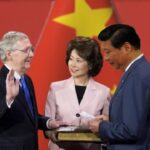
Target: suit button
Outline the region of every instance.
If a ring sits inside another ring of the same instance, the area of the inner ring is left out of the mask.
[[[80,117],[80,114],[78,113],[77,112],[76,117]]]

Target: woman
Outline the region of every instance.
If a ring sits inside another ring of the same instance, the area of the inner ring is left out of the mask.
[[[61,120],[69,125],[78,126],[84,126],[84,127],[88,125],[88,120],[80,116],[81,112],[85,112],[93,116],[101,114],[108,114],[108,110],[110,98],[110,89],[104,85],[97,82],[92,78],[99,73],[103,65],[103,59],[101,54],[99,45],[96,40],[92,39],[88,37],[83,37],[79,36],[81,37],[76,37],[69,42],[66,53],[66,61],[71,77],[68,79],[61,81],[53,82],[50,87],[46,103],[45,114],[47,116],[51,116],[55,120]],[[85,150],[83,149],[90,150],[96,150],[100,149],[100,144],[84,143],[75,143],[73,146],[73,143],[67,143],[64,149],[71,150],[75,149],[78,150]],[[63,150],[60,147],[51,141],[49,143],[49,150]],[[53,141],[53,137],[52,138]]]

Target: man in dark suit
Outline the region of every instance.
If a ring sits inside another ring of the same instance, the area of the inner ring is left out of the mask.
[[[12,31],[5,34],[0,42],[0,55],[1,59],[4,64],[0,71],[0,150],[38,150],[38,139],[37,130],[42,129],[46,130],[47,129],[58,127],[63,122],[54,121],[47,117],[42,116],[38,114],[33,84],[30,78],[26,73],[27,69],[30,68],[31,61],[34,55],[34,51],[31,43],[27,35],[21,32]],[[23,83],[19,81],[23,79]]]
[[[115,24],[108,27],[101,31],[98,37],[101,42],[101,47],[104,51],[105,55],[105,59],[116,69],[121,69],[124,73],[121,79],[117,89],[111,101],[110,108],[109,116],[97,116],[95,120],[92,120],[89,124],[89,128],[94,132],[99,132],[100,137],[107,142],[107,150],[150,150],[150,63],[146,60],[144,56],[140,50],[140,39],[136,32],[134,28],[128,25],[122,24]]]

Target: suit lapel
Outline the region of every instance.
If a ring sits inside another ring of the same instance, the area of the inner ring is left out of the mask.
[[[68,104],[75,109],[75,111],[79,112],[79,105],[75,89],[75,86],[73,78],[72,77],[70,78],[69,79],[65,81],[64,88],[62,89],[60,94],[59,95],[61,100],[62,98],[62,94],[64,98],[62,99],[66,100],[70,100],[66,103],[70,103]]]
[[[90,102],[91,104],[91,102],[94,98],[96,96],[94,90],[95,92],[96,87],[95,87],[93,79],[90,79],[88,85],[87,86],[84,94],[81,102],[80,105],[81,108],[85,106],[85,105],[89,105]]]
[[[31,120],[35,123],[35,120],[33,120],[37,118],[35,118],[36,116],[36,110],[37,112],[36,108],[35,97],[33,94],[34,91],[33,90],[31,87],[31,85],[29,81],[25,75],[25,77],[26,83],[28,87],[31,98],[32,103],[33,107],[34,118],[33,115],[32,116],[31,112],[27,103],[25,99],[25,96],[22,90],[21,91],[23,95],[24,99],[23,100],[24,102],[22,103],[24,103],[28,114]]]
[[[133,63],[130,67],[123,75],[121,79],[117,89],[114,96],[118,94],[119,91],[122,87],[126,81],[131,72],[136,68],[139,64],[140,63],[146,58],[143,57],[139,59]]]
[[[26,102],[24,94],[20,87],[19,88],[19,93],[16,97],[16,98],[17,103],[20,103],[22,105],[23,111],[27,113],[27,114],[34,124],[35,124],[35,122],[30,111]],[[5,78],[5,80],[9,71],[4,65],[1,69],[1,72]]]
[[[19,91],[18,100],[21,104],[24,110],[22,111],[26,112],[29,117],[34,124],[35,124],[34,117],[32,115],[28,105],[25,99],[25,96],[20,86]]]
[[[69,101],[71,102],[69,102],[72,106],[75,110],[76,108],[77,113],[79,110],[79,105],[77,95],[75,90],[75,86],[73,78],[71,76],[70,80],[69,78],[66,84],[66,88],[64,89],[66,94],[66,98],[71,100]]]
[[[112,100],[110,102],[110,111],[111,109],[112,104],[115,99],[115,98],[119,93],[119,92],[123,86],[130,75],[131,73],[139,64],[140,63],[145,60],[144,55],[143,57],[135,61],[130,67],[123,75],[120,81],[117,89],[113,97],[112,96]]]
[[[9,71],[4,65],[1,69],[1,71],[2,75],[6,78],[7,75]]]
[[[74,81],[72,77],[69,80],[68,78],[67,84],[66,82],[65,87],[63,91],[61,92],[65,93],[65,95],[66,99],[70,99],[70,102],[69,102],[73,107],[73,108],[77,109],[78,112],[82,107],[84,107],[85,105],[89,105],[89,101],[90,103],[91,101],[95,96],[95,91],[94,93],[95,89],[96,89],[92,79],[90,79],[84,94],[82,100],[80,104],[78,102],[77,94],[76,94]]]

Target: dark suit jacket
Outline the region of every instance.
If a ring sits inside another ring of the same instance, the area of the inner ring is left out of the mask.
[[[34,114],[34,118],[32,115],[26,102],[24,94],[21,89],[20,87],[19,92],[19,93],[14,100],[13,104],[12,104],[10,109],[7,107],[6,102],[5,95],[6,97],[6,86],[5,82],[8,71],[9,72],[7,68],[3,66],[0,71],[0,150],[37,150],[38,148],[37,128],[43,129],[47,129],[46,126],[47,117],[42,117],[42,116],[38,114],[35,96],[34,89],[32,82],[29,76],[25,75],[25,79],[27,82],[33,104]]]
[[[108,141],[108,150],[150,150],[150,64],[146,61],[144,57],[143,57],[136,61],[135,61],[124,75],[121,80],[117,90],[113,97],[111,101],[110,108],[110,122],[102,122],[99,127],[100,134],[101,138],[107,141]]]

